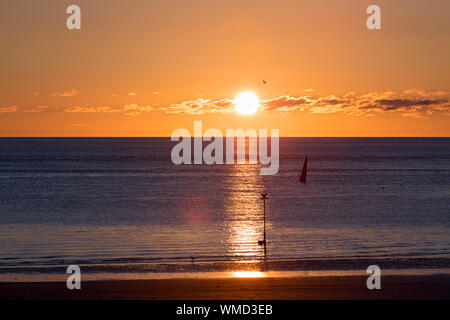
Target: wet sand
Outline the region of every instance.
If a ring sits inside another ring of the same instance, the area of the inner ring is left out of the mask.
[[[376,299],[450,299],[450,275],[430,275],[406,276],[388,275],[381,278],[381,290],[368,290],[366,286],[367,277],[359,276],[330,276],[283,278],[245,278],[142,280],[83,281],[81,290],[68,290],[65,282],[24,282],[0,283],[0,299],[55,300],[64,299],[97,300],[101,299],[128,300],[156,299],[167,300],[241,300],[253,299],[262,300],[292,300],[303,299],[307,300]]]

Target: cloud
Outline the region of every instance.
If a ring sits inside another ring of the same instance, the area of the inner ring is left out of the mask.
[[[342,95],[333,95],[317,96],[309,95],[297,96],[285,95],[261,101],[261,110],[274,113],[307,112],[315,114],[329,114],[338,113],[356,116],[373,116],[379,114],[394,114],[407,117],[426,118],[435,113],[439,113],[450,116],[450,91],[426,91],[418,89],[410,89],[400,92],[389,91],[379,92],[371,92],[359,95],[352,91]],[[234,113],[233,100],[229,98],[217,99],[210,99],[203,97],[193,99],[158,107],[147,105],[129,104],[122,106],[74,106],[60,109],[67,113],[117,113],[131,116],[135,116],[155,110],[169,114],[189,114],[193,115]],[[18,106],[0,107],[0,113],[13,112],[18,111]],[[40,112],[51,109],[47,106],[38,106],[23,112]]]
[[[123,109],[124,110],[124,114],[127,115],[134,116],[139,115],[144,112],[148,112],[154,109],[150,106],[140,106],[136,104],[128,104],[130,105],[125,105]]]
[[[130,92],[129,91],[128,96],[135,96],[138,95],[134,92]]]
[[[13,113],[18,111],[20,109],[17,106],[13,105],[12,106],[6,107],[0,107],[0,113]]]
[[[140,106],[136,104],[129,104],[121,107],[101,106],[76,106],[65,108],[63,112],[70,113],[122,113],[126,115],[138,115],[144,112],[148,112],[154,109],[150,106]]]
[[[307,111],[313,113],[342,113],[352,115],[369,116],[381,113],[396,113],[403,116],[416,117],[426,117],[436,112],[442,112],[446,113],[450,112],[450,92],[426,92],[422,90],[414,89],[410,89],[400,93],[396,93],[392,91],[380,92],[381,93],[373,92],[358,96],[354,92],[350,92],[341,97],[333,95],[322,97],[311,97],[307,96],[299,97],[285,96],[263,101],[262,103],[265,109],[271,111],[285,112],[296,111]]]
[[[293,97],[284,95],[279,97],[263,101],[263,106],[265,110],[274,111],[286,111],[303,110],[310,104],[311,98],[309,97]]]
[[[93,113],[108,112],[106,113],[113,112],[117,112],[121,110],[116,110],[116,109],[109,106],[89,106],[85,107],[79,106],[72,106],[74,107],[69,107],[64,109],[64,112],[69,113]]]
[[[72,89],[70,90],[65,92],[59,93],[61,92],[52,93],[51,96],[68,97],[72,97],[78,94],[78,90],[76,89]]]
[[[32,94],[35,96],[39,96],[40,94],[40,92],[38,91],[36,91]]]
[[[411,99],[413,100],[405,99],[380,99],[375,101],[376,105],[369,105],[364,108],[380,108],[386,110],[395,110],[403,107],[422,106],[437,105],[448,102],[447,100],[441,99]]]
[[[24,110],[23,112],[32,113],[38,113],[43,111],[49,108],[47,107],[49,106],[35,106],[37,107],[33,107],[33,108],[28,110]]]
[[[160,107],[159,110],[171,114],[184,114],[182,113],[191,114],[195,114],[199,115],[207,113],[228,113],[232,112],[233,108],[233,100],[229,99],[221,99],[217,100],[198,98],[197,99],[185,101],[177,104],[172,104],[168,106],[164,107]]]

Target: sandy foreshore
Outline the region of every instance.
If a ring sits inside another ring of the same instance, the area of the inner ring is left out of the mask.
[[[311,300],[369,299],[450,299],[450,275],[409,275],[405,276],[389,275],[382,277],[381,290],[368,290],[366,286],[367,277],[359,276],[331,276],[276,278],[243,278],[143,280],[83,281],[81,290],[68,290],[65,282],[24,282],[0,283],[0,299],[54,300],[59,299],[69,300],[73,299],[88,300],[108,299],[121,300],[137,299],[186,300],[245,300],[249,299],[266,300],[291,300],[302,299]]]

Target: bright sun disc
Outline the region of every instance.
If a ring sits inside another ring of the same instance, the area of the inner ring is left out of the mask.
[[[259,99],[254,93],[250,92],[242,92],[237,95],[234,101],[235,107],[236,112],[242,115],[251,115],[255,113],[258,109],[260,104]]]

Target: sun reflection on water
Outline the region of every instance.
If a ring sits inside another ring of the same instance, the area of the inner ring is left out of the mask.
[[[263,256],[263,248],[257,244],[263,237],[262,210],[261,202],[259,200],[259,193],[261,186],[261,176],[259,173],[259,166],[239,165],[234,165],[232,169],[229,194],[226,200],[225,207],[228,223],[227,228],[229,252],[232,256],[250,258],[259,258]]]
[[[238,278],[259,278],[268,276],[265,273],[256,271],[238,271],[232,273],[232,276]]]

